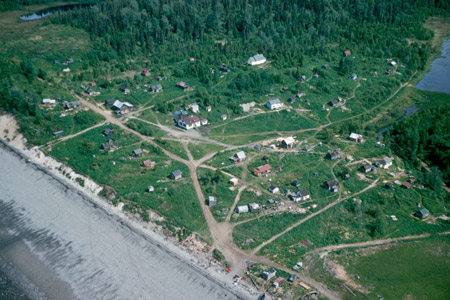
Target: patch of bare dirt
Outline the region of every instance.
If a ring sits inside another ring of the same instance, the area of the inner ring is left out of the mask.
[[[347,273],[343,266],[332,260],[326,260],[325,264],[329,272],[338,279],[344,281],[346,285],[347,285],[351,288],[357,290],[362,293],[367,294],[368,294],[368,290],[363,287],[350,278]]]

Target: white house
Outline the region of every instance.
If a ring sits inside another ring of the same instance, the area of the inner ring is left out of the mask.
[[[258,54],[254,56],[249,58],[247,63],[252,66],[257,65],[258,65],[262,64],[266,62],[266,59],[263,54]]]
[[[351,133],[349,137],[350,140],[361,143],[364,142],[363,136],[359,134],[355,133]]]
[[[44,104],[54,105],[56,104],[56,100],[55,99],[45,98],[44,98],[42,102]]]
[[[271,110],[275,109],[279,109],[283,107],[284,105],[280,100],[280,99],[276,98],[278,99],[273,99],[267,102],[266,107]]]
[[[182,128],[187,130],[202,126],[201,125],[201,122],[199,118],[196,116],[190,115],[186,115],[180,114],[175,117],[175,120],[178,126]]]
[[[283,138],[282,145],[282,146],[288,149],[291,149],[293,146],[295,142],[295,140],[292,136],[284,139]]]
[[[274,193],[272,194],[278,193],[280,192],[279,188],[275,186],[271,186],[268,188],[269,192]]]
[[[199,105],[196,103],[192,104],[189,105],[189,110],[190,110],[194,113],[200,112],[199,111]]]
[[[230,156],[230,160],[236,163],[245,160],[246,156],[246,155],[244,151],[240,151],[236,153],[231,157]]]
[[[398,64],[394,61],[391,61],[390,64],[390,65],[394,67]]]
[[[242,206],[240,206],[236,207],[235,211],[239,214],[243,213],[247,213],[249,210],[248,206],[246,205]]]
[[[390,158],[385,158],[381,160],[376,163],[376,164],[379,168],[388,169],[392,164],[392,159]]]

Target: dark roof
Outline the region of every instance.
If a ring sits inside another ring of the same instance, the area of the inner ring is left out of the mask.
[[[114,132],[109,128],[105,128],[103,132],[104,135],[107,136],[114,134]]]
[[[112,106],[114,104],[115,100],[112,98],[110,98],[105,101],[105,105],[110,106]]]
[[[339,184],[336,180],[332,179],[327,181],[326,180],[326,184],[328,187],[332,187],[339,186]]]

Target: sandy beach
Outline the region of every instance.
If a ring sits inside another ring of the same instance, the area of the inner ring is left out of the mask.
[[[14,123],[3,115],[0,119],[0,136],[11,143],[8,147],[2,144],[0,148],[0,242],[2,246],[0,252],[0,265],[7,260],[12,264],[8,275],[14,277],[31,299],[256,299],[258,293],[251,288],[233,284],[232,275],[223,272],[222,267],[210,262],[206,256],[189,253],[157,232],[153,226],[126,215],[121,209],[112,206],[96,195],[101,188],[94,182],[90,182],[85,189],[57,172],[66,167],[35,149],[26,149],[21,136],[14,129]],[[80,175],[72,173],[72,179]],[[16,148],[12,152],[11,144]],[[3,130],[8,127],[8,134]]]

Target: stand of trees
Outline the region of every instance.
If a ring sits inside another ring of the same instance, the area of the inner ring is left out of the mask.
[[[419,168],[421,160],[432,166],[431,172],[425,176],[425,180],[428,185],[435,189],[439,189],[442,182],[442,176],[447,184],[450,184],[450,107],[444,106],[423,110],[394,125],[387,138],[391,141],[393,149],[405,160]]]

